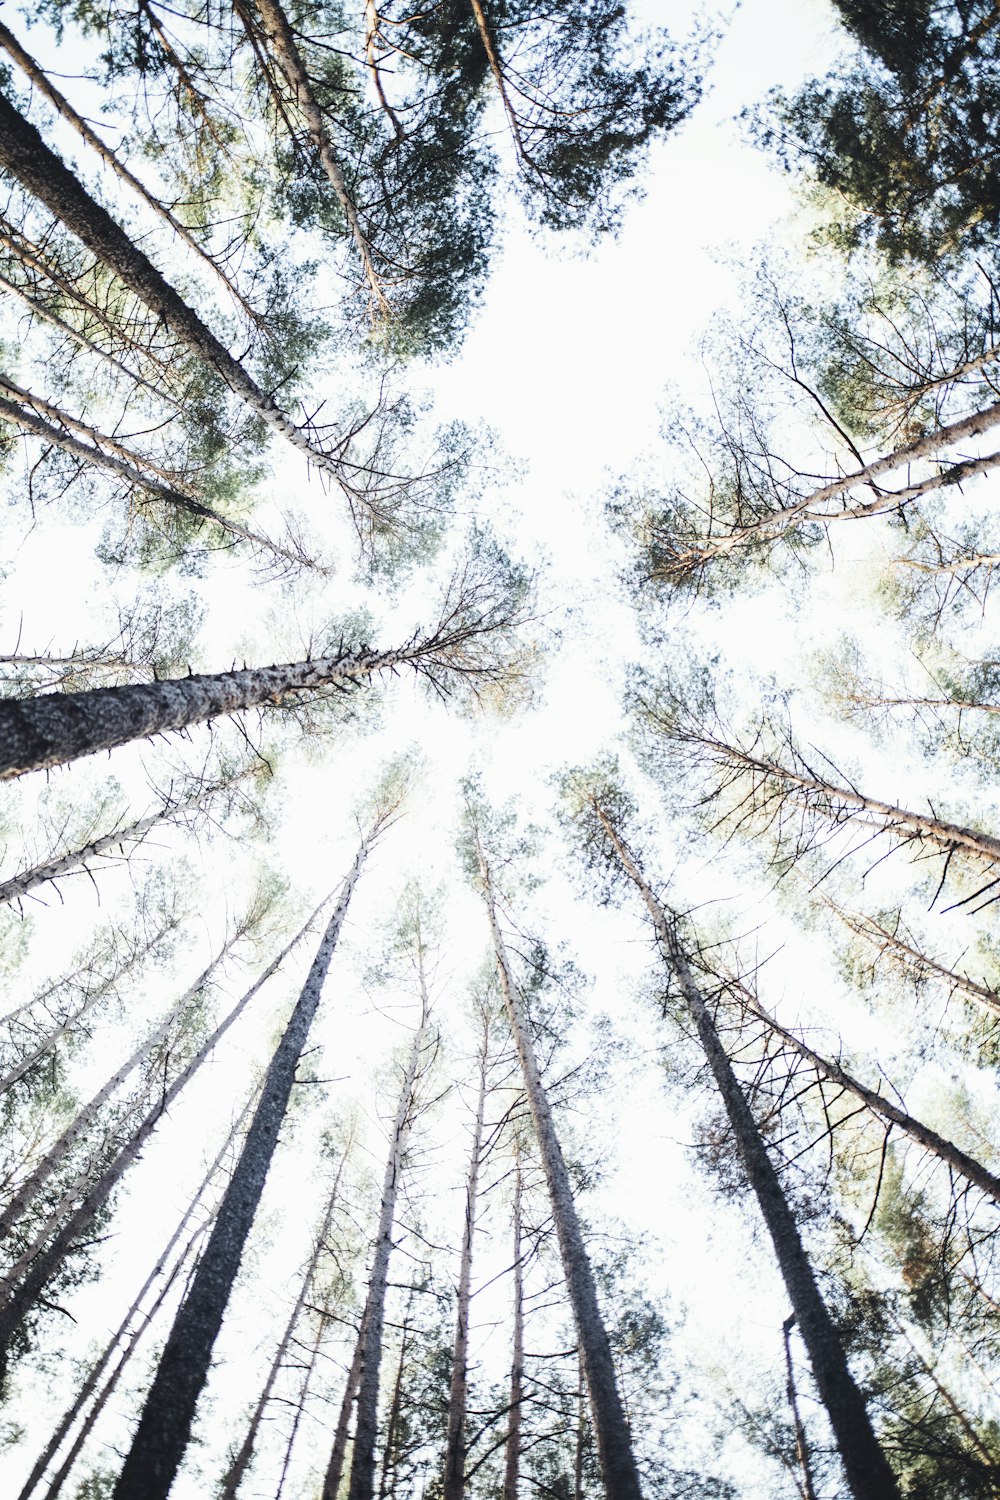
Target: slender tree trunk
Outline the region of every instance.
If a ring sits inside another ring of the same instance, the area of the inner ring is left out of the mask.
[[[491,875],[475,831],[481,888],[487,909],[501,987],[518,1054],[557,1231],[563,1270],[585,1365],[599,1458],[608,1500],[640,1500],[640,1484],[626,1418],[617,1387],[610,1346],[598,1304],[595,1284],[575,1209],[569,1179],[535,1054],[523,1001],[513,979],[497,918]]]
[[[33,125],[0,92],[0,163],[131,290],[158,319],[198,358],[215,371],[236,396],[277,433],[338,482],[345,483],[339,464],[288,417],[237,361],[100,204],[91,197],[75,175],[47,145]]]
[[[321,996],[323,985],[346,912],[369,847],[367,839],[360,846],[300,996],[270,1064],[250,1129],[207,1247],[171,1330],[114,1494],[114,1500],[165,1500],[189,1440],[195,1409],[208,1373],[211,1356],[288,1106],[296,1072]]]
[[[873,1114],[900,1128],[905,1134],[1000,1205],[1000,1178],[951,1142],[849,1074],[838,1062],[825,1059],[798,1037],[780,1025],[742,983],[729,986],[735,989],[741,1002],[773,1032],[810,1063],[819,1075],[859,1098]]]
[[[325,1314],[319,1313],[316,1332],[309,1353],[309,1361],[306,1367],[295,1408],[295,1412],[291,1428],[286,1442],[285,1451],[274,1500],[281,1500],[302,1418],[305,1412],[307,1398],[319,1355],[320,1347],[328,1320]]]
[[[348,1495],[348,1500],[373,1500],[380,1374],[382,1354],[385,1303],[395,1210],[415,1100],[415,1090],[427,1026],[428,1008],[426,989],[423,984],[422,949],[418,946],[422,995],[421,1021],[413,1038],[401,1086],[383,1181],[379,1221],[376,1233],[364,1327],[365,1331],[358,1384],[356,1425]]]
[[[852,932],[888,953],[902,967],[921,976],[931,975],[952,990],[960,993],[996,1015],[1000,1015],[1000,996],[987,986],[978,984],[967,976],[958,974],[929,958],[869,917],[863,918],[843,910],[827,897],[823,897],[826,903]]]
[[[409,1349],[410,1319],[411,1312],[409,1306],[402,1322],[399,1356],[389,1409],[379,1485],[379,1500],[386,1500],[387,1495],[395,1500],[396,1488],[396,1471],[398,1467],[398,1447],[406,1357]]]
[[[194,1194],[181,1218],[117,1329],[90,1370],[73,1402],[67,1409],[34,1466],[16,1500],[28,1500],[77,1418],[96,1389],[115,1352],[122,1344],[134,1319],[151,1288],[162,1275],[166,1265],[224,1160],[250,1110],[252,1102],[251,1096],[232,1125],[221,1147]],[[136,1333],[131,1336],[128,1348],[129,1355],[155,1312],[155,1307]],[[190,1243],[179,1258],[178,1266],[189,1257]],[[163,1291],[172,1283],[175,1269]],[[92,1416],[88,1420],[88,1429],[92,1422]]]
[[[299,551],[288,548],[226,516],[203,502],[178,483],[165,483],[150,472],[162,473],[146,459],[17,387],[4,377],[0,377],[0,389],[17,395],[17,402],[0,395],[0,418],[80,460],[136,487],[156,501],[197,521],[210,523],[236,542],[245,542],[259,552],[270,554],[283,564],[295,567],[309,565],[309,560]],[[90,441],[86,442],[46,420],[33,409],[40,407],[67,427],[86,435]]]
[[[82,1235],[86,1232],[120,1180],[135,1160],[165,1114],[200,1067],[259,991],[307,934],[324,901],[299,932],[277,956],[213,1031],[202,1046],[145,1116],[126,1144],[118,1151],[47,1246],[45,1242],[55,1220],[50,1220],[43,1232],[35,1236],[30,1257],[21,1257],[28,1264],[25,1277],[0,1310],[0,1375],[5,1370],[11,1338],[35,1304],[46,1282]]]
[[[419,664],[421,652],[418,642],[397,650],[380,653],[364,648],[303,662],[134,684],[0,702],[0,779],[60,764],[103,750],[261,705],[281,703],[286,698],[327,685],[357,685],[370,679],[373,674],[404,664]]]
[[[502,67],[481,1],[470,0],[470,4],[484,51],[507,118],[517,157],[522,167],[538,172],[525,149],[519,120],[508,91]]]
[[[235,1500],[239,1486],[252,1459],[261,1422],[305,1304],[310,1293],[320,1259],[324,1249],[338,1198],[341,1176],[351,1146],[347,1147],[339,1163],[322,1221],[295,1300],[273,1358],[243,1441],[224,1478],[220,1493],[220,1500]]]
[[[814,1378],[832,1427],[853,1500],[900,1500],[900,1493],[892,1471],[874,1433],[863,1398],[850,1371],[840,1338],[822,1299],[794,1217],[704,999],[695,982],[671,919],[655,896],[613,823],[596,800],[593,805],[621,866],[641,894],[658,938],[662,955],[679,986],[727,1114],[744,1171],[755,1194],[770,1235],[785,1286],[812,1365]]]
[[[503,1489],[503,1500],[518,1500],[521,1441],[524,1393],[524,1306],[522,1231],[522,1176],[520,1154],[518,1150],[515,1160],[515,1182],[513,1206],[513,1312],[512,1351]]]
[[[466,1185],[464,1225],[461,1249],[446,1442],[443,1500],[465,1500],[465,1430],[468,1389],[468,1359],[472,1261],[487,1081],[489,1032],[487,1015],[484,1011],[483,1038],[479,1060],[480,1078],[474,1127]]]
[[[359,1324],[350,1366],[348,1370],[330,1457],[324,1480],[322,1500],[339,1500],[340,1485],[346,1456],[351,1416],[357,1395],[366,1338],[371,1296],[370,1291]]]
[[[0,1239],[7,1235],[18,1220],[35,1201],[50,1178],[63,1164],[71,1151],[99,1116],[103,1107],[125,1080],[145,1063],[183,1017],[191,1002],[205,987],[236,941],[235,937],[228,940],[217,955],[166,1014],[162,1020],[110,1077],[102,1087],[82,1109],[21,1186],[0,1216]],[[11,1274],[16,1274],[22,1266],[19,1261]]]
[[[584,1500],[584,1460],[586,1429],[586,1383],[582,1352],[579,1352],[578,1357],[577,1417],[574,1474],[574,1500]]]
[[[205,782],[189,796],[174,800],[167,797],[157,812],[124,826],[120,825],[110,832],[90,841],[82,846],[27,869],[0,883],[0,905],[18,899],[41,885],[87,866],[88,862],[115,848],[121,848],[127,843],[137,846],[155,826],[201,806],[257,772],[257,767],[250,766],[222,782]],[[0,1079],[1,1090],[6,1080]]]
[[[800,1412],[795,1379],[791,1343],[791,1331],[795,1323],[794,1313],[782,1324],[786,1367],[786,1392],[792,1416],[796,1442],[796,1454],[801,1474],[803,1500],[816,1500],[806,1435]]]
[[[391,317],[392,311],[375,266],[371,244],[361,225],[356,206],[351,196],[328,134],[322,111],[318,104],[292,29],[278,0],[255,0],[272,53],[290,89],[326,175],[342,208],[362,264],[364,277],[375,305],[384,317]]]

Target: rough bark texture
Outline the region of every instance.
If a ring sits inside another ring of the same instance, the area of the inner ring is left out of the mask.
[[[896,1480],[875,1435],[862,1396],[850,1372],[842,1343],[820,1294],[793,1215],[701,992],[694,980],[674,926],[612,823],[597,803],[594,808],[615,849],[620,864],[642,896],[661,947],[663,957],[677,981],[725,1109],[743,1168],[760,1206],[794,1313],[809,1355],[818,1391],[828,1414],[853,1500],[901,1500]]]
[[[480,1058],[480,1078],[474,1127],[466,1185],[465,1210],[461,1250],[446,1441],[443,1500],[463,1500],[465,1492],[465,1430],[468,1383],[468,1351],[472,1261],[487,1080],[487,1063],[488,1029],[484,1020],[484,1038]]]
[[[838,1062],[825,1059],[801,1039],[780,1025],[741,984],[737,993],[756,1016],[813,1066],[818,1074],[859,1098],[872,1113],[898,1127],[912,1139],[1000,1205],[1000,1178],[953,1143],[852,1076]]]
[[[490,872],[476,835],[481,887],[486,904],[502,991],[520,1063],[557,1232],[564,1275],[585,1366],[598,1454],[608,1500],[639,1500],[641,1490],[627,1422],[617,1387],[610,1346],[599,1308],[593,1276],[575,1210],[569,1178],[554,1125],[547,1095],[541,1080],[523,1002],[511,974],[505,946],[498,923]]]
[[[396,1204],[414,1103],[414,1093],[427,1021],[427,1005],[425,992],[420,1025],[414,1035],[400,1091],[383,1181],[379,1221],[376,1234],[364,1325],[365,1329],[357,1394],[357,1417],[348,1496],[348,1500],[372,1500],[374,1493],[375,1453],[386,1290]]]
[[[0,91],[0,163],[126,285],[193,354],[216,371],[234,393],[269,426],[320,467],[340,480],[338,465],[309,439],[259,386],[104,209],[87,192],[78,179],[45,143],[41,136]]]
[[[365,648],[311,661],[187,677],[144,684],[134,684],[0,702],[0,779],[60,764],[135,740],[201,723],[257,705],[281,703],[287,696],[331,684],[364,682],[376,672],[417,657],[414,649],[380,653]]]
[[[235,1500],[239,1487],[252,1458],[261,1421],[294,1334],[295,1329],[312,1286],[318,1264],[324,1248],[338,1198],[341,1177],[347,1152],[339,1163],[322,1222],[283,1333],[273,1356],[262,1390],[255,1406],[242,1444],[224,1478],[220,1492],[220,1500]]]
[[[524,1315],[521,1200],[522,1190],[521,1162],[518,1154],[515,1164],[515,1186],[512,1216],[513,1220],[513,1307],[512,1352],[507,1430],[506,1434],[503,1491],[503,1500],[518,1500],[521,1436],[523,1416],[524,1352]]]
[[[196,1406],[208,1373],[211,1356],[284,1119],[299,1062],[322,993],[323,985],[352,893],[369,848],[363,841],[333,912],[299,998],[272,1059],[241,1155],[221,1206],[210,1239],[166,1343],[133,1440],[114,1493],[114,1500],[165,1500],[188,1443]]]
[[[91,1368],[72,1403],[67,1409],[32,1469],[16,1500],[28,1500],[79,1414],[95,1391],[116,1350],[126,1337],[132,1322],[151,1288],[161,1276],[170,1257],[178,1244],[237,1135],[250,1108],[249,1101],[233,1123],[224,1141],[179,1221],[120,1324]],[[130,1355],[152,1315],[152,1311],[131,1339],[128,1350]],[[187,1260],[190,1245],[180,1257],[179,1264]],[[172,1275],[163,1290],[172,1282]]]
[[[35,1304],[39,1293],[64,1257],[87,1230],[117,1184],[138,1156],[161,1119],[218,1043],[285,959],[306,935],[321,906],[291,941],[277,956],[208,1037],[203,1045],[148,1112],[130,1138],[87,1191],[83,1199],[65,1221],[52,1241],[44,1249],[44,1236],[36,1236],[34,1258],[30,1260],[24,1279],[0,1311],[0,1369],[4,1368],[10,1339]]]

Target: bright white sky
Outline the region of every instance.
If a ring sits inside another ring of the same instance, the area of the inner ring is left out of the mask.
[[[619,732],[621,668],[638,650],[637,634],[617,573],[621,560],[600,525],[600,502],[607,480],[654,450],[667,385],[695,404],[704,392],[696,340],[738,295],[738,272],[791,209],[785,180],[742,140],[733,116],[776,84],[789,84],[830,64],[832,24],[828,7],[814,0],[751,0],[733,15],[711,72],[712,90],[687,126],[653,154],[645,199],[631,209],[619,238],[582,257],[532,241],[515,223],[463,351],[444,368],[417,372],[434,393],[436,416],[489,422],[524,476],[485,500],[484,511],[527,559],[549,559],[541,598],[562,643],[551,647],[539,706],[503,724],[461,719],[430,706],[408,682],[393,688],[379,733],[356,743],[346,740],[316,766],[294,763],[279,787],[283,802],[273,858],[302,892],[321,894],[348,868],[354,847],[348,807],[381,758],[417,742],[426,767],[408,819],[385,842],[363,879],[329,986],[330,1018],[320,1029],[322,1076],[346,1075],[344,1096],[369,1100],[369,1083],[398,1035],[398,1025],[374,1018],[358,980],[373,938],[407,875],[448,882],[447,970],[455,977],[441,1004],[452,1019],[460,1012],[465,980],[483,956],[486,934],[476,900],[461,886],[453,858],[458,779],[475,765],[492,799],[514,798],[524,817],[547,823],[553,770],[599,754]],[[691,1308],[685,1347],[710,1366],[721,1349],[732,1380],[761,1359],[778,1361],[784,1296],[752,1247],[750,1222],[713,1202],[691,1171],[687,1114],[666,1115],[651,1052],[649,1012],[633,999],[650,954],[638,915],[598,909],[582,891],[580,873],[550,856],[551,881],[534,906],[551,942],[565,940],[584,973],[594,977],[584,1027],[609,1012],[628,1045],[600,1117],[612,1168],[603,1203],[645,1236],[650,1272]],[[215,1141],[204,1122],[229,1106],[231,1083],[274,1017],[270,1010],[250,1042],[218,1062],[147,1157],[114,1248],[115,1305],[123,1305],[153,1246],[168,1234],[186,1183],[201,1169],[177,1170],[193,1140]],[[246,650],[280,650],[351,593],[340,577],[298,608],[235,568],[214,579],[202,666],[221,666]],[[45,523],[21,550],[6,587],[0,626],[5,651],[23,610],[30,644],[43,644],[60,625],[51,565],[57,550],[65,560],[56,591],[68,634],[84,634],[93,582],[80,567],[72,530]],[[760,671],[785,669],[802,643],[784,628],[783,602],[749,600],[718,617],[719,641],[731,662]],[[296,1265],[318,1208],[308,1191],[310,1166],[286,1156],[279,1185],[271,1184],[265,1219],[275,1264]],[[251,1398],[265,1356],[246,1288],[223,1348],[225,1380],[214,1387],[217,1414]],[[97,916],[93,891],[80,885],[36,916],[34,966],[43,970],[69,939],[81,940]],[[244,885],[232,845],[218,840],[193,857],[236,909]],[[17,1415],[42,1436],[30,1409],[50,1379],[50,1415],[72,1389],[72,1374],[36,1367]],[[71,1347],[78,1355],[113,1316],[104,1289],[87,1292]],[[138,798],[143,753],[116,752],[111,769]],[[122,871],[101,884],[106,909],[125,908],[131,892]],[[33,1457],[34,1441],[0,1460],[12,1485]],[[130,1397],[121,1395],[101,1440],[120,1444]],[[456,1111],[439,1127],[457,1163],[464,1124]],[[178,1500],[204,1496],[203,1481],[189,1470],[174,1491]],[[220,906],[199,899],[208,938],[220,932]],[[718,896],[710,870],[690,871],[692,890]],[[102,1078],[109,1056],[102,1045],[88,1060],[88,1081]],[[100,784],[105,763],[74,773],[74,787]],[[182,952],[169,982],[189,976],[200,956]],[[297,497],[301,480],[291,461],[277,484]],[[671,858],[670,809],[661,810],[664,869]],[[139,1002],[149,1015],[165,1002],[166,986]],[[167,835],[162,847],[179,860],[180,840]]]

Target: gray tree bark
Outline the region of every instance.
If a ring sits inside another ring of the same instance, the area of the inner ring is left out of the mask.
[[[114,1500],[165,1500],[189,1441],[196,1405],[207,1377],[211,1356],[268,1172],[295,1079],[295,1074],[320,1000],[324,982],[353,890],[369,849],[370,838],[363,840],[339,897],[301,993],[270,1064],[241,1155],[219,1211],[213,1231],[167,1341],[114,1494]]]
[[[821,1296],[794,1217],[704,999],[693,978],[674,925],[650,887],[616,827],[595,799],[592,806],[613,846],[620,866],[640,892],[658,939],[663,958],[678,983],[731,1126],[740,1160],[766,1223],[784,1283],[811,1362],[814,1378],[832,1427],[853,1500],[901,1500],[896,1480],[876,1437],[863,1398],[850,1371],[841,1341]]]
[[[608,1500],[641,1500],[640,1484],[628,1426],[617,1386],[610,1346],[598,1304],[595,1284],[575,1209],[570,1182],[553,1121],[548,1098],[541,1079],[522,998],[513,979],[497,917],[491,874],[479,840],[478,829],[474,829],[480,881],[495,951],[499,979],[518,1055],[558,1236],[563,1270],[585,1365],[599,1459]]]
[[[522,1177],[520,1155],[518,1151],[515,1161],[515,1184],[512,1214],[513,1232],[513,1305],[512,1352],[509,1392],[509,1405],[505,1449],[503,1500],[518,1500],[520,1461],[524,1392],[524,1296],[522,1240]]]
[[[357,1394],[366,1337],[371,1297],[369,1293],[359,1324],[351,1361],[348,1369],[330,1458],[324,1478],[322,1500],[338,1500],[349,1437],[350,1422]]]

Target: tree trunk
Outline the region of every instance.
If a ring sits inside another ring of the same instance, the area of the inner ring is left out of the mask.
[[[524,1308],[521,1199],[522,1195],[522,1178],[520,1153],[516,1151],[515,1166],[515,1183],[512,1218],[513,1222],[513,1307],[512,1352],[502,1500],[518,1500],[520,1458],[524,1392]]]
[[[114,1494],[114,1500],[165,1500],[189,1440],[195,1409],[208,1373],[211,1356],[288,1106],[296,1072],[321,995],[324,982],[352,892],[370,845],[363,840],[334,910],[304,986],[270,1064],[244,1147],[218,1214],[211,1237],[171,1330]]]
[[[122,1082],[145,1063],[183,1017],[191,1002],[203,989],[236,941],[235,937],[226,942],[216,956],[195,981],[170,1008],[161,1021],[120,1066],[77,1115],[18,1190],[0,1217],[0,1239],[6,1236],[18,1220],[37,1198],[53,1173],[59,1169],[72,1149],[98,1117],[104,1105],[117,1090]],[[12,1270],[14,1275],[22,1267],[19,1261]]]
[[[480,1079],[475,1120],[466,1185],[464,1225],[461,1249],[446,1442],[443,1500],[465,1500],[465,1429],[468,1388],[468,1356],[472,1261],[487,1081],[489,1032],[487,1015],[484,1011],[482,1046],[479,1059]]]
[[[609,1342],[599,1308],[593,1276],[577,1218],[568,1175],[536,1059],[522,998],[514,983],[497,918],[491,875],[475,830],[481,888],[487,909],[501,987],[518,1054],[559,1242],[562,1265],[584,1361],[599,1457],[608,1500],[640,1500],[640,1485],[628,1427],[618,1390]]]
[[[356,206],[351,196],[328,134],[322,112],[316,100],[308,74],[286,15],[277,0],[255,0],[271,50],[283,74],[305,123],[326,175],[342,208],[363,266],[363,273],[375,305],[384,317],[391,317],[392,311],[374,263],[371,244],[360,223]]]
[[[46,144],[34,126],[0,92],[0,163],[58,220],[117,276],[164,325],[196,356],[216,372],[225,383],[268,427],[291,443],[313,463],[349,489],[336,460],[317,446],[251,377],[98,202],[91,197],[76,176]]]
[[[10,1340],[34,1305],[44,1285],[79,1238],[85,1233],[121,1178],[136,1159],[163,1116],[218,1043],[285,959],[307,934],[324,901],[299,932],[277,956],[213,1031],[202,1046],[145,1116],[126,1144],[119,1150],[46,1248],[45,1241],[52,1222],[35,1238],[25,1278],[0,1311],[0,1373],[6,1368]]]
[[[775,1035],[779,1036],[812,1066],[820,1076],[853,1094],[875,1115],[897,1126],[916,1142],[1000,1205],[1000,1178],[951,1142],[846,1072],[838,1062],[825,1059],[808,1046],[804,1041],[780,1025],[742,984],[726,981],[728,986],[736,991],[740,999]]]
[[[239,1486],[252,1459],[260,1424],[307,1298],[323,1251],[337,1201],[342,1172],[350,1149],[349,1144],[339,1163],[324,1215],[307,1266],[300,1283],[299,1290],[272,1361],[242,1444],[224,1478],[220,1493],[220,1500],[235,1500]]]
[[[364,1334],[357,1397],[357,1417],[348,1496],[348,1500],[373,1500],[380,1374],[386,1293],[396,1204],[415,1100],[415,1090],[427,1026],[428,1002],[423,976],[422,949],[418,944],[418,957],[422,996],[421,1020],[413,1038],[401,1086],[383,1181],[379,1221],[376,1234],[364,1324]]]
[[[389,1407],[379,1486],[379,1500],[395,1500],[396,1490],[396,1472],[398,1468],[398,1448],[406,1357],[409,1347],[411,1307],[409,1305],[402,1321],[400,1349],[392,1395]]]
[[[257,551],[271,555],[284,565],[298,567],[310,564],[302,552],[286,547],[226,516],[203,502],[178,483],[166,483],[149,472],[162,473],[146,459],[74,419],[67,414],[14,385],[4,377],[0,377],[0,389],[16,396],[16,402],[0,394],[0,418],[80,460],[136,487],[156,501],[199,522],[208,522],[237,542],[246,542]],[[65,426],[86,435],[91,441],[85,442],[47,421],[32,408],[39,408]],[[112,450],[105,452],[100,445]]]
[[[162,1274],[168,1261],[226,1156],[251,1107],[252,1097],[234,1121],[220,1149],[195,1192],[184,1213],[117,1329],[90,1370],[73,1402],[66,1411],[37,1461],[18,1495],[17,1500],[28,1500],[79,1414],[96,1389],[107,1367],[128,1333],[129,1328],[150,1289]],[[154,1314],[158,1302],[137,1332],[131,1337],[127,1351],[129,1355]],[[191,1248],[190,1243],[179,1259],[178,1267],[188,1258]],[[172,1283],[177,1267],[163,1288],[164,1294]],[[88,1418],[88,1430],[94,1418],[92,1413]]]
[[[816,1500],[806,1435],[800,1412],[794,1373],[794,1366],[791,1345],[791,1331],[795,1323],[794,1313],[782,1324],[786,1367],[786,1392],[792,1416],[796,1442],[796,1455],[801,1473],[801,1484],[803,1500]]]
[[[324,1480],[321,1500],[338,1500],[349,1435],[350,1421],[357,1393],[366,1338],[371,1296],[370,1291],[359,1324],[350,1366],[348,1370],[330,1457]]]
[[[92,753],[207,721],[251,707],[280,703],[287,697],[328,685],[363,683],[375,673],[419,660],[419,646],[413,645],[381,654],[364,647],[329,657],[278,666],[253,668],[138,684],[0,702],[0,779],[61,764]]]
[[[658,939],[664,961],[676,978],[726,1111],[744,1171],[755,1194],[770,1235],[785,1286],[812,1365],[814,1378],[832,1426],[851,1494],[857,1500],[900,1500],[900,1493],[892,1471],[874,1433],[863,1398],[850,1371],[841,1341],[819,1292],[795,1220],[704,999],[693,978],[673,924],[610,819],[595,800],[593,807],[615,850],[618,861],[643,898]]]

